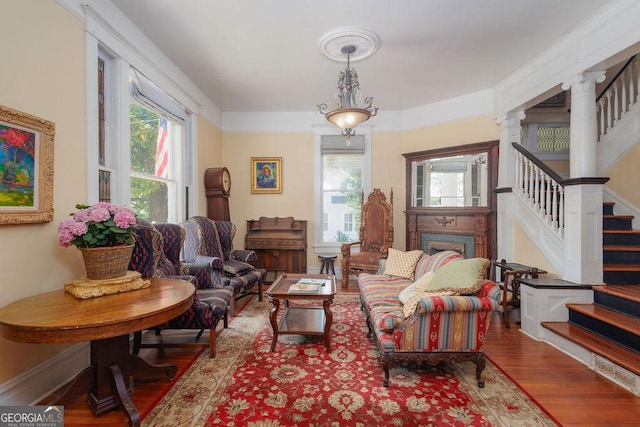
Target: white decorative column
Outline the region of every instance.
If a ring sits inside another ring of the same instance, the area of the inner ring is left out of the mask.
[[[512,145],[513,142],[521,143],[521,120],[525,119],[525,114],[523,110],[516,110],[501,115],[497,118],[497,122],[500,126],[500,154],[498,172],[498,188],[496,196],[497,202],[497,236],[496,240],[497,248],[497,258],[502,259],[513,260],[513,234],[511,231],[513,228],[513,199],[514,195],[511,191],[515,182],[515,150]]]
[[[597,111],[595,87],[596,84],[605,80],[605,71],[594,71],[592,72],[584,72],[563,83],[561,89],[566,90],[571,89],[570,134],[570,178],[589,177],[596,176]]]
[[[562,85],[563,90],[571,89],[570,136],[570,182],[565,184],[565,253],[563,279],[580,284],[601,284],[603,275],[602,234],[602,224],[603,184],[609,179],[596,177],[597,171],[596,160],[597,146],[597,118],[595,84],[604,80],[606,74],[602,71],[580,73]]]

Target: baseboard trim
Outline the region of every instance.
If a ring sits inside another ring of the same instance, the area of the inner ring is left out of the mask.
[[[0,385],[0,406],[11,405],[33,405],[45,398],[62,385],[70,380],[78,373],[90,364],[90,343],[81,343],[72,346],[57,355]]]

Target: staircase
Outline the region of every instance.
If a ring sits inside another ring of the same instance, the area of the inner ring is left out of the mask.
[[[586,352],[576,351],[574,355],[596,371],[640,396],[640,284],[640,232],[631,228],[632,216],[613,215],[613,203],[603,203],[603,276],[606,286],[593,286],[594,302],[590,304],[567,304],[570,319],[566,322],[541,322],[543,327],[576,345],[586,350]]]
[[[640,284],[640,231],[632,229],[631,224],[634,216],[622,215],[615,215],[613,212],[614,203],[605,202],[603,206],[603,282],[609,285],[625,284]]]

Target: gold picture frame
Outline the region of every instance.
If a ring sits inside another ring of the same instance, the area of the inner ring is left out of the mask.
[[[282,157],[251,157],[251,168],[252,172],[251,177],[251,193],[258,194],[278,194],[282,193]]]
[[[54,145],[55,127],[54,123],[8,107],[0,106],[0,224],[40,223],[53,221]]]

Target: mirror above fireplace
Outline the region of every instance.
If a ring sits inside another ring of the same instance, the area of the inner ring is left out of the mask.
[[[407,226],[407,250],[420,249],[428,253],[434,253],[441,250],[455,250],[467,257],[478,257],[493,258],[495,247],[495,195],[493,191],[497,184],[498,155],[499,141],[489,141],[450,147],[403,154],[406,159],[406,204]]]

